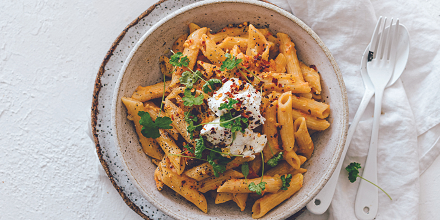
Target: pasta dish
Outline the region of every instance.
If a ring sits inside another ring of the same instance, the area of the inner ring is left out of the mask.
[[[329,104],[322,102],[320,75],[314,65],[309,66],[298,60],[295,45],[290,37],[283,33],[272,34],[267,28],[257,28],[247,22],[236,25],[229,25],[216,33],[212,33],[209,28],[190,23],[189,33],[178,37],[168,55],[160,57],[159,63],[163,76],[163,82],[153,85],[138,87],[130,97],[122,97],[122,101],[127,109],[128,119],[133,121],[142,149],[157,166],[154,175],[157,189],[162,190],[166,186],[173,190],[204,212],[208,212],[207,197],[212,197],[216,204],[234,201],[242,212],[247,204],[252,203],[252,218],[260,218],[285,200],[293,196],[303,186],[303,175],[307,170],[300,166],[313,155],[314,146],[310,134],[329,128],[330,124],[326,119],[330,112]]]

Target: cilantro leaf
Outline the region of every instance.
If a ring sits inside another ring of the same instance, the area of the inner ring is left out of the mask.
[[[199,105],[203,104],[204,97],[201,93],[200,95],[196,97],[193,95],[192,94],[191,89],[187,88],[186,88],[184,92],[184,97],[181,99],[184,101],[184,105],[187,106]]]
[[[224,173],[226,170],[226,164],[233,160],[222,156],[221,155],[221,154],[216,151],[209,149],[210,150],[210,154],[207,155],[207,159],[209,163],[213,168],[214,174],[217,177],[219,177],[219,173]],[[213,161],[216,160],[217,160],[217,162]]]
[[[199,159],[202,157],[202,153],[206,148],[205,144],[204,143],[204,139],[200,137],[199,139],[196,139],[195,156],[198,160]]]
[[[246,128],[249,126],[249,123],[247,118],[241,116],[239,117],[232,117],[232,114],[229,112],[220,116],[220,126],[222,127],[231,129],[231,132],[234,133],[237,131],[244,133]]]
[[[185,87],[190,89],[194,87],[193,86],[198,80],[202,75],[200,71],[198,70],[195,72],[187,71],[183,72],[181,77],[179,79],[180,83],[185,85]]]
[[[237,58],[228,53],[226,53],[225,56],[227,58],[222,64],[220,70],[223,71],[226,69],[231,70],[238,66],[242,61],[242,59],[235,59]]]
[[[192,121],[191,120],[189,124],[188,122],[187,131],[190,135],[190,139],[193,139],[194,137],[194,136],[193,132],[197,130],[198,131],[202,129],[202,126],[198,125],[194,125],[194,122]]]
[[[184,117],[186,122],[189,123],[192,121],[195,122],[199,121],[198,120],[197,116],[194,116],[191,111],[187,111],[189,112],[184,112]]]
[[[244,174],[245,179],[247,179],[247,177],[249,174],[249,164],[246,162],[242,164],[241,169],[243,176]]]
[[[219,109],[220,110],[226,109],[229,110],[233,109],[233,105],[238,103],[240,101],[230,98],[229,97],[227,103],[221,103]]]
[[[195,153],[193,149],[190,145],[187,144],[183,147],[185,148],[190,152],[194,154]]]
[[[183,55],[183,53],[181,52],[176,52],[178,53],[174,53],[170,58],[169,63],[173,65],[173,66],[177,66],[181,67],[183,66],[187,67],[189,64],[189,60],[187,56],[182,57]]]
[[[266,182],[261,182],[258,184],[253,183],[255,182],[251,182],[248,186],[249,190],[255,192],[259,195],[262,195],[262,191],[266,188],[265,187]]]
[[[279,159],[280,161],[283,157],[283,152],[278,152],[280,153],[276,156],[268,160],[267,163],[269,165],[272,167],[276,167],[274,166],[278,165]]]
[[[290,188],[290,184],[292,177],[292,175],[290,174],[286,175],[281,176],[282,184],[281,190],[287,190],[288,188],[289,186]]]
[[[378,188],[382,191],[392,200],[391,196],[385,191],[380,187],[374,183],[366,179],[359,175],[359,170],[357,170],[361,168],[361,166],[359,163],[353,162],[346,167],[346,169],[348,172],[348,178],[351,183],[355,182],[357,178],[358,177],[370,183]]]
[[[203,86],[202,88],[205,93],[207,93],[211,92],[216,88],[216,84],[219,84],[220,87],[222,85],[222,81],[219,79],[209,79]]]
[[[160,137],[159,129],[170,129],[173,127],[169,125],[172,123],[171,118],[167,117],[157,117],[155,121],[152,120],[150,115],[148,112],[140,111],[139,110],[138,115],[142,118],[139,120],[139,124],[143,126],[141,132],[145,137],[150,138],[155,138],[153,139]]]
[[[361,165],[359,163],[353,162],[354,163],[350,163],[346,168],[346,171],[347,169],[349,175],[348,176],[350,182],[352,183],[356,181],[356,179],[359,175],[358,176],[359,170],[357,170],[361,168]]]
[[[216,163],[212,160],[208,160],[209,163],[212,167],[214,172],[214,176],[218,178],[220,173],[224,173],[226,171],[226,167],[223,165],[218,164]]]
[[[190,138],[193,139],[193,132],[197,130],[201,130],[202,127],[199,125],[195,125],[196,122],[197,124],[198,119],[197,117],[193,115],[191,111],[189,111],[184,113],[185,121],[186,121],[188,125],[187,127],[187,131],[190,135]]]

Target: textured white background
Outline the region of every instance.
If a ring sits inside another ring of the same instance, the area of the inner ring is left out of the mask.
[[[0,219],[141,219],[123,201],[106,176],[100,175],[100,165],[96,155],[94,146],[84,131],[91,103],[94,80],[101,62],[112,43],[124,28],[128,24],[157,0],[134,0],[129,2],[120,0],[108,1],[99,0],[57,1],[31,0],[1,0],[0,5]],[[421,177],[420,219],[437,219],[440,214],[438,207],[440,200],[440,172],[440,159],[438,158],[433,164]],[[440,0],[420,0],[420,4],[428,9],[432,18],[440,22]]]

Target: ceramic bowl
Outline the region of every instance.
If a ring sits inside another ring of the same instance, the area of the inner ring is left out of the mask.
[[[338,67],[330,52],[317,35],[306,25],[300,20],[289,13],[273,5],[258,1],[237,0],[235,1],[206,1],[195,3],[180,9],[166,17],[149,29],[132,50],[121,70],[115,89],[112,107],[112,124],[116,134],[115,140],[119,155],[131,181],[148,201],[167,214],[178,219],[251,219],[251,210],[252,204],[247,204],[246,210],[241,212],[234,202],[215,205],[213,199],[208,199],[208,214],[204,213],[171,190],[167,188],[160,192],[156,189],[153,174],[156,167],[142,150],[132,122],[127,119],[127,112],[121,101],[122,96],[130,97],[138,85],[145,86],[160,82],[162,78],[158,62],[160,56],[172,47],[173,42],[182,34],[188,32],[188,23],[193,22],[202,27],[208,27],[215,32],[229,24],[238,24],[246,21],[258,27],[268,27],[273,33],[282,32],[288,34],[295,43],[299,59],[306,63],[315,65],[322,76],[322,83],[323,97],[326,103],[330,104],[331,113],[328,119],[331,125],[327,130],[313,135],[315,150],[311,159],[303,165],[308,170],[304,176],[304,183],[302,189],[290,198],[265,215],[262,219],[282,219],[292,215],[303,208],[319,191],[325,184],[333,172],[339,160],[345,142],[346,132],[348,125],[348,109],[346,92],[342,77]]]

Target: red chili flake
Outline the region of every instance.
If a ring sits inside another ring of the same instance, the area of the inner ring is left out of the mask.
[[[276,78],[272,78],[272,83],[275,83],[273,84],[278,85],[278,79]]]
[[[314,65],[312,65],[308,66],[316,71],[318,71],[316,66]]]
[[[228,80],[229,79],[223,76],[222,77],[222,83],[226,83]]]
[[[281,88],[283,87],[282,84],[278,84],[278,87]]]

